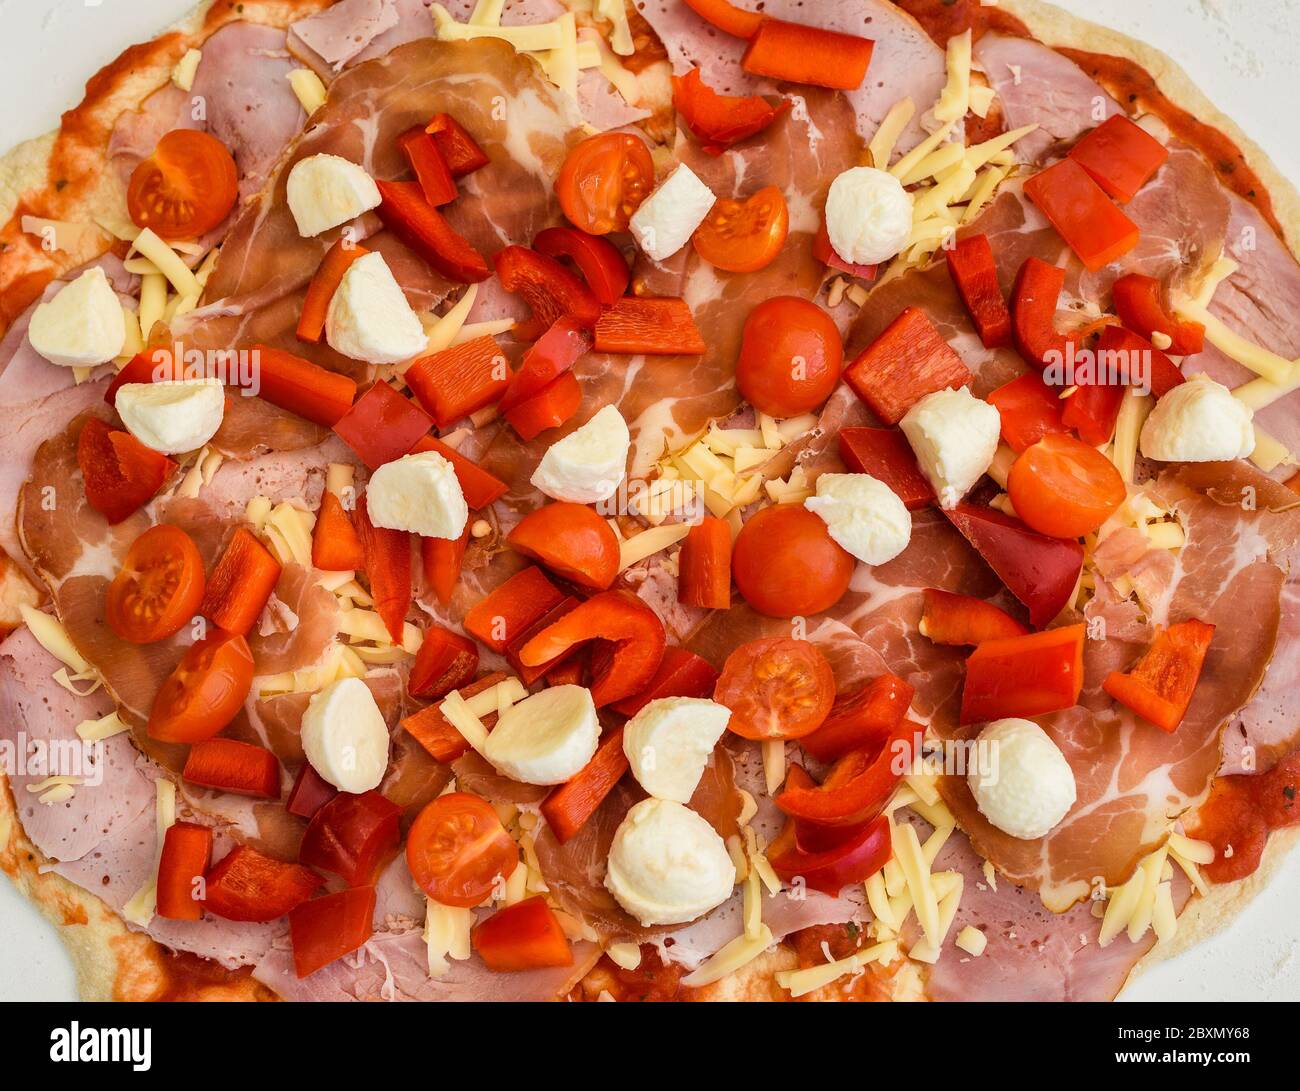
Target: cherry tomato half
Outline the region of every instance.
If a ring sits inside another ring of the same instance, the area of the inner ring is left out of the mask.
[[[553,502],[530,513],[510,533],[506,540],[516,551],[539,562],[555,573],[580,585],[598,590],[608,589],[617,574],[620,558],[618,539],[607,522],[588,506],[567,502]]]
[[[161,524],[146,531],[131,545],[121,569],[107,591],[106,618],[109,627],[122,639],[139,644],[155,642],[173,635],[195,616],[202,600],[205,587],[204,565],[197,547],[189,535],[175,525]]]
[[[238,174],[233,157],[222,142],[209,134],[196,130],[178,129],[167,133],[158,142],[152,155],[135,168],[128,187],[128,210],[134,225],[149,228],[165,240],[198,238],[220,225],[234,206],[238,192]]]
[[[768,266],[779,254],[787,238],[789,225],[788,208],[781,189],[769,185],[745,199],[719,198],[692,238],[694,247],[704,260],[715,267],[730,272],[753,272]]]
[[[732,710],[728,727],[734,733],[748,739],[798,738],[815,732],[826,719],[834,703],[835,681],[830,665],[814,645],[805,641],[779,638],[769,638],[750,642],[739,647],[728,657],[714,692],[714,700]]]
[[[752,310],[745,322],[736,373],[738,387],[743,397],[760,412],[783,419],[819,408],[829,397],[839,380],[844,350],[838,329],[828,314],[815,304],[798,297],[784,296],[766,300]]]
[[[647,146],[643,140],[628,133],[610,132],[588,138],[573,148],[562,165],[556,184],[557,197],[567,218],[578,228],[591,234],[602,235],[627,229],[631,216],[654,186],[654,165]]]
[[[855,559],[830,537],[824,520],[800,505],[788,504],[760,510],[743,525],[733,548],[732,576],[746,602],[759,613],[780,618],[814,615],[829,608],[847,591],[855,566]]]
[[[1076,538],[1096,530],[1126,499],[1126,489],[1122,478],[1112,463],[1096,449],[1068,435],[1050,433],[1025,450],[1013,464],[1008,477],[1008,493],[1016,512],[1025,523],[1041,533],[1062,538]]]
[[[193,743],[211,738],[233,720],[243,706],[254,678],[254,659],[244,636],[218,630],[191,647],[158,692],[150,713],[147,730],[150,737],[167,742]]]
[[[460,791],[438,796],[423,809],[410,828],[406,849],[408,866],[415,881],[434,900],[453,907],[471,908],[480,904],[491,894],[496,883],[509,877],[518,864],[518,850],[492,807],[480,797]]]

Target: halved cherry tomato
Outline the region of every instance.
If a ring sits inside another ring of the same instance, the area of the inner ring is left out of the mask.
[[[416,884],[437,902],[454,907],[471,908],[482,903],[498,883],[512,874],[519,862],[518,848],[503,826],[495,810],[483,798],[462,792],[454,792],[440,796],[425,806],[410,828],[406,848],[408,866]]]
[[[556,184],[556,191],[563,212],[573,225],[591,234],[600,235],[627,230],[631,216],[654,186],[654,165],[647,145],[641,138],[625,132],[609,132],[590,137],[573,148],[562,165]]]
[[[147,726],[149,737],[168,742],[191,743],[211,738],[233,720],[242,707],[251,687],[254,671],[254,661],[250,648],[242,635],[217,630],[187,650],[179,665],[162,685],[153,703]]]
[[[541,894],[501,909],[473,927],[471,935],[472,946],[490,969],[499,972],[523,971],[540,968],[571,965],[573,959],[568,940],[557,918]]]
[[[759,510],[744,524],[735,542],[732,561],[732,576],[745,601],[758,612],[773,617],[809,616],[824,611],[840,599],[847,590],[855,567],[854,558],[831,538],[824,521],[801,505],[787,504]]]
[[[809,642],[784,638],[766,638],[743,644],[728,656],[714,692],[714,700],[732,710],[728,727],[733,733],[748,739],[792,739],[809,735],[820,727],[830,712],[835,700],[835,681],[830,665],[820,651]]]
[[[193,540],[179,527],[162,523],[146,531],[130,547],[121,569],[108,589],[106,604],[106,622],[119,637],[132,643],[143,644],[162,640],[176,633],[195,616],[203,599],[205,578],[202,558]]]
[[[238,192],[238,172],[231,153],[219,139],[198,130],[178,129],[167,133],[159,140],[152,155],[135,167],[128,188],[128,212],[135,226],[151,229],[164,240],[196,239],[220,225],[234,206]]]
[[[736,373],[737,385],[743,397],[761,412],[781,419],[818,409],[831,394],[839,380],[844,348],[836,324],[818,305],[796,296],[779,296],[760,303],[750,313],[745,322]]]
[[[372,790],[361,794],[339,793],[321,807],[311,819],[299,850],[299,862],[338,875],[351,887],[365,886],[373,882],[376,873],[394,854],[399,841],[400,808],[377,791]]]
[[[769,185],[745,199],[719,198],[693,236],[694,247],[701,257],[716,268],[735,273],[755,272],[769,265],[780,253],[788,235],[789,217],[786,201],[780,189]]]
[[[619,546],[617,537],[607,522],[588,506],[566,502],[553,502],[528,514],[507,536],[507,543],[518,552],[540,563],[558,575],[582,586],[603,590],[610,586],[618,572]]]
[[[1015,460],[1008,477],[1008,492],[1016,512],[1025,523],[1042,533],[1061,538],[1076,538],[1097,529],[1126,499],[1126,488],[1122,478],[1112,463],[1096,449],[1066,434],[1049,434],[1027,449]]]

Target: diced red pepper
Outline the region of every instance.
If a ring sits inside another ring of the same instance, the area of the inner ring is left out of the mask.
[[[536,251],[551,258],[567,257],[573,261],[582,273],[590,290],[601,304],[607,306],[614,304],[624,295],[630,278],[630,271],[621,251],[606,238],[589,234],[572,227],[560,226],[545,229],[536,236],[533,246]]]
[[[1024,191],[1089,270],[1095,272],[1127,253],[1137,245],[1140,234],[1138,227],[1116,206],[1096,182],[1074,160],[1066,158],[1028,179],[1024,185]]]
[[[694,66],[684,77],[673,76],[673,105],[706,153],[717,155],[732,145],[762,131],[791,106],[790,101],[784,98],[776,107],[760,96],[738,96],[722,95],[704,83],[700,69]]]
[[[511,373],[507,361],[494,337],[483,336],[417,360],[404,373],[403,378],[421,404],[432,416],[438,428],[443,429],[498,400],[507,388]]]
[[[581,648],[571,656],[567,657],[565,661],[548,670],[545,681],[548,688],[563,685],[578,685],[586,687],[588,657]]]
[[[434,269],[449,279],[461,283],[472,283],[485,280],[492,274],[488,264],[469,242],[453,230],[442,215],[425,198],[419,183],[377,181],[382,200],[377,212],[384,225]]]
[[[297,863],[287,863],[264,854],[247,845],[238,845],[205,875],[204,909],[224,919],[245,922],[267,922],[281,917],[309,898],[325,881],[320,875]]]
[[[199,889],[199,881],[210,868],[213,839],[212,828],[178,820],[167,829],[159,861],[156,888],[156,912],[160,917],[177,920],[199,920],[202,916],[202,903],[196,896]]]
[[[595,754],[585,767],[567,782],[554,788],[541,805],[541,811],[556,839],[562,844],[571,839],[591,817],[629,768],[629,763],[623,748],[624,729],[620,726],[606,734],[602,739]]]
[[[878,266],[852,263],[842,258],[834,248],[830,241],[828,232],[823,218],[811,248],[814,258],[830,268],[861,279],[873,280],[878,273]]]
[[[760,13],[747,11],[736,7],[727,0],[684,0],[685,4],[707,22],[728,34],[742,38],[751,38],[758,29],[765,17]]]
[[[1122,381],[1110,383],[1105,375],[1095,373],[1089,383],[1078,382],[1075,392],[1063,400],[1062,422],[1076,433],[1083,442],[1095,447],[1107,443],[1114,432],[1120,409],[1128,389]]]
[[[247,634],[259,617],[275,588],[282,570],[280,563],[249,529],[240,526],[235,532],[229,544],[208,578],[200,612],[219,628],[240,635]]]
[[[286,352],[263,345],[255,345],[253,351],[257,366],[257,387],[254,393],[262,399],[329,429],[349,410],[356,396],[356,383],[347,376],[331,371]]]
[[[568,318],[575,328],[592,329],[600,316],[601,306],[595,295],[580,279],[552,257],[522,246],[508,246],[497,253],[493,259],[499,281],[507,292],[520,295],[531,309],[532,318],[515,326],[514,335],[519,340],[535,340],[562,318]]]
[[[402,643],[403,625],[413,597],[411,574],[411,537],[408,532],[376,527],[369,518],[365,494],[359,498],[354,514],[354,520],[363,549],[364,564],[376,610],[395,644]]]
[[[176,467],[176,463],[166,456],[147,447],[128,432],[113,430],[102,420],[92,417],[86,420],[78,437],[77,460],[84,481],[87,502],[113,525],[124,520],[151,500]]]
[[[324,492],[313,530],[312,551],[312,566],[325,571],[350,571],[364,567],[364,552],[361,542],[351,518],[338,497],[332,493]]]
[[[443,606],[449,605],[459,579],[470,532],[469,522],[458,539],[420,538],[422,568],[425,580]]]
[[[921,472],[906,437],[896,428],[862,428],[841,428],[839,435],[839,452],[842,460],[851,472],[868,474],[887,484],[903,501],[907,508],[914,511],[932,504],[935,499],[934,489]]]
[[[601,353],[663,355],[697,355],[706,352],[706,345],[686,302],[682,298],[629,296],[621,299],[601,315],[595,326],[595,350]]]
[[[572,370],[563,373],[539,392],[505,413],[505,418],[523,441],[530,441],[542,432],[560,426],[569,420],[580,409],[582,398],[582,386]]]
[[[1284,482],[1284,486],[1300,496],[1300,472],[1299,470]]]
[[[923,593],[924,605],[919,631],[934,643],[948,645],[977,645],[987,640],[1026,635],[1030,631],[1018,621],[993,604],[977,598],[927,587]]]
[[[1165,732],[1173,733],[1182,721],[1193,696],[1215,628],[1212,624],[1191,619],[1157,631],[1152,645],[1128,672],[1111,672],[1103,682],[1103,688],[1110,696]]]
[[[446,458],[452,465],[468,506],[476,510],[487,507],[505,494],[508,488],[506,484],[454,449],[434,436],[426,435],[414,444],[410,453],[434,451]]]
[[[882,815],[852,831],[843,840],[817,851],[806,849],[798,843],[801,823],[792,820],[768,851],[769,862],[779,878],[786,882],[801,878],[806,887],[835,898],[845,886],[862,882],[881,869],[892,857],[892,844],[888,818]]]
[[[636,694],[613,703],[610,707],[613,711],[630,718],[652,700],[668,697],[712,697],[720,673],[701,657],[681,647],[667,646],[665,650],[660,666],[646,688]]]
[[[943,389],[964,386],[971,382],[972,374],[955,351],[946,342],[925,312],[909,305],[849,366],[842,376],[878,418],[890,425],[897,424],[911,407],[924,396]]]
[[[1156,173],[1168,158],[1169,152],[1157,139],[1121,114],[1115,114],[1080,139],[1068,154],[1109,196],[1122,203],[1128,203]]]
[[[1114,309],[1125,327],[1149,341],[1157,331],[1170,338],[1172,344],[1164,351],[1177,356],[1191,355],[1203,351],[1205,327],[1202,323],[1182,319],[1171,314],[1165,304],[1163,288],[1160,281],[1155,278],[1138,274],[1128,274],[1117,279],[1112,288]]]
[[[136,355],[113,377],[105,393],[104,400],[111,407],[115,407],[116,394],[123,384],[143,384],[199,376],[187,376],[185,367],[173,351],[160,347]]]
[[[538,567],[529,566],[508,579],[467,612],[463,624],[467,632],[499,654],[504,654],[510,643],[523,634],[543,616],[562,602],[565,597]]]
[[[413,171],[425,198],[431,206],[437,207],[452,202],[458,195],[458,189],[448,166],[434,137],[421,127],[417,126],[399,135],[397,142]]]
[[[429,123],[425,130],[433,136],[453,177],[459,178],[489,164],[490,159],[474,139],[456,120],[446,113],[439,113]]]
[[[371,937],[377,895],[373,885],[339,891],[300,904],[289,914],[290,934],[296,977],[305,978],[341,957],[361,947]]]
[[[567,938],[557,918],[540,894],[499,910],[473,927],[471,934],[472,947],[491,970],[498,972],[512,972],[571,965],[573,959]]]
[[[741,69],[753,75],[840,90],[856,90],[862,86],[870,63],[875,43],[870,39],[776,19],[768,18],[759,25],[742,57]]]
[[[192,744],[182,774],[187,782],[212,789],[276,800],[280,794],[280,770],[278,761],[272,752],[260,746],[227,738],[212,738]]]
[[[1029,257],[1021,266],[1013,292],[1011,309],[1015,344],[1024,361],[1042,369],[1054,363],[1059,366],[1068,354],[1067,339],[1056,331],[1055,319],[1059,297],[1064,284],[1065,270],[1034,257]]]
[[[347,270],[354,261],[370,251],[345,236],[335,241],[326,253],[308,287],[296,331],[296,339],[308,343],[319,343],[323,336],[329,305]]]
[[[322,778],[308,762],[304,761],[285,804],[288,813],[308,819],[312,818],[321,808],[338,794],[338,790]]]
[[[386,381],[375,382],[334,426],[334,430],[371,470],[406,455],[433,427],[434,421],[423,409],[396,391]]]
[[[408,690],[412,696],[436,700],[472,681],[478,670],[479,654],[476,643],[466,637],[436,625],[430,625],[425,631],[423,640],[411,668],[408,680]]]
[[[851,751],[881,746],[897,728],[907,713],[915,688],[899,677],[887,673],[847,694],[837,695],[828,717],[817,730],[798,740],[803,749],[818,761],[829,762],[840,758]]]
[[[1097,347],[1099,359],[1107,354],[1129,371],[1128,381],[1135,384],[1139,378],[1131,366],[1136,361],[1149,372],[1146,377],[1152,394],[1159,398],[1185,381],[1181,368],[1164,353],[1136,333],[1122,327],[1112,325],[1105,327]]]
[[[1064,432],[1068,430],[1062,418],[1062,409],[1059,389],[1047,386],[1038,373],[1028,372],[992,391],[985,399],[997,409],[1000,416],[1002,437],[1009,446],[1018,453],[1031,446],[1045,435]]]
[[[549,610],[518,637],[511,640],[506,650],[506,658],[525,686],[531,686],[540,679],[549,675],[552,670],[559,666],[578,650],[574,648],[554,660],[534,666],[525,665],[519,657],[520,650],[531,638],[559,620],[577,607],[580,601],[572,596],[567,596],[558,604]]]
[[[987,235],[977,234],[961,239],[955,247],[946,251],[948,270],[984,345],[991,348],[1009,345],[1011,337],[1011,317],[999,284],[993,253]]]
[[[962,724],[990,721],[1007,717],[1033,717],[1073,707],[1077,703],[1083,682],[1083,651],[1087,625],[1081,623],[1027,635],[983,641],[967,659],[960,718]]]
[[[438,704],[432,704],[403,719],[400,725],[436,760],[448,764],[468,752],[469,745],[461,734],[442,714]],[[484,677],[460,690],[461,697],[468,698],[491,688],[507,678],[503,672],[495,672]],[[483,719],[485,727],[491,727],[495,722],[497,713],[493,712]]]
[[[350,886],[359,887],[371,884],[377,872],[395,853],[398,846],[401,809],[377,791],[373,790],[360,794],[341,792],[320,808],[312,818],[304,835],[299,854],[299,863],[337,875]]]
[[[592,346],[592,333],[570,317],[561,317],[543,334],[527,352],[500,402],[501,412],[506,413],[539,394],[575,364]]]
[[[731,601],[731,566],[732,538],[730,528],[724,520],[711,516],[705,516],[700,523],[692,527],[683,542],[679,558],[679,582],[678,599],[682,604],[707,609],[729,609]]]

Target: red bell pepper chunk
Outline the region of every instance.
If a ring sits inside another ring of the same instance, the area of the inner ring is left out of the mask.
[[[460,575],[471,528],[468,523],[458,539],[420,538],[422,568],[425,580],[442,606],[449,605]]]
[[[332,427],[350,408],[356,396],[356,383],[346,376],[331,371],[286,352],[257,344],[253,349],[257,363],[257,388],[253,392],[264,400],[327,428]]]
[[[431,625],[425,631],[423,640],[411,668],[408,680],[408,691],[415,697],[436,700],[472,681],[477,672],[479,660],[478,648],[474,641],[436,625]]]
[[[896,784],[912,769],[915,754],[919,751],[922,732],[918,725],[902,719],[886,736],[863,748],[851,751],[837,760],[821,785],[812,787],[786,786],[775,800],[778,807],[790,817],[826,826],[856,826],[873,820],[878,816]]]
[[[508,646],[547,613],[561,603],[565,597],[538,567],[530,566],[512,576],[467,612],[463,623],[466,631],[499,654],[504,654]]]
[[[247,845],[238,845],[207,873],[204,882],[204,909],[224,919],[245,922],[267,922],[281,917],[309,898],[325,881],[320,875],[297,863],[288,863],[266,855]]]
[[[300,847],[299,860],[302,864],[337,875],[353,888],[371,884],[377,872],[398,849],[401,809],[377,791],[372,790],[361,794],[340,793],[321,807],[311,819]]]
[[[751,38],[758,29],[765,17],[759,13],[747,11],[736,7],[727,0],[684,0],[685,4],[707,22],[728,34],[742,38]]]
[[[1147,370],[1146,381],[1157,399],[1185,381],[1181,368],[1164,353],[1136,333],[1122,327],[1111,325],[1103,330],[1097,349],[1100,360],[1110,353],[1110,359],[1119,363],[1121,370],[1131,370],[1134,361]],[[1136,383],[1139,377],[1136,373],[1129,373],[1128,382]]]
[[[532,637],[543,631],[577,607],[580,601],[572,596],[566,596],[561,602],[549,610],[518,637],[512,639],[505,652],[506,658],[524,685],[530,686],[559,666],[579,649],[574,648],[555,659],[535,666],[524,664],[518,655],[520,651]]]
[[[620,726],[606,734],[602,739],[595,754],[585,767],[567,782],[554,788],[541,805],[541,811],[557,840],[562,844],[570,840],[585,824],[630,767],[623,746],[624,729]]]
[[[909,510],[917,510],[932,504],[935,499],[933,488],[921,472],[906,437],[895,428],[862,428],[842,428],[838,436],[840,458],[851,472],[869,474],[888,485],[902,500]]]
[[[478,510],[488,506],[504,495],[508,488],[506,484],[454,449],[434,436],[425,435],[411,447],[411,453],[433,451],[440,454],[451,463],[463,492],[467,505],[472,509]]]
[[[537,895],[501,909],[473,927],[470,938],[473,948],[491,970],[498,972],[512,972],[571,965],[573,960],[568,941],[558,920],[541,895]]]
[[[874,279],[878,271],[878,266],[853,263],[847,261],[841,257],[831,244],[827,228],[823,218],[812,245],[812,252],[815,259],[828,267],[858,278],[868,280]]]
[[[1078,542],[1040,534],[1018,520],[995,510],[963,503],[945,514],[1020,602],[1028,608],[1031,625],[1037,628],[1046,625],[1069,604],[1076,588],[1083,561],[1083,548]]]
[[[1025,361],[1039,368],[1062,363],[1068,354],[1067,339],[1056,331],[1055,322],[1058,300],[1066,278],[1064,269],[1031,256],[1021,266],[1013,292],[1011,308],[1015,346]]]
[[[149,351],[138,353],[113,377],[105,393],[104,400],[109,406],[114,407],[117,391],[125,384],[145,384],[161,381],[182,379],[186,377],[184,366],[169,349],[157,348]]]
[[[1300,472],[1299,470],[1284,482],[1284,486],[1300,496]]]
[[[488,156],[473,138],[456,120],[446,113],[440,113],[431,120],[426,128],[426,132],[433,136],[453,177],[459,178],[489,164],[490,160]]]
[[[500,284],[508,292],[520,295],[531,309],[532,315],[528,321],[515,325],[514,336],[520,340],[535,340],[562,318],[568,318],[575,328],[592,329],[601,313],[601,305],[591,290],[574,274],[554,258],[523,246],[508,246],[497,253],[493,259]]]
[[[1009,345],[1011,337],[1011,317],[998,280],[996,266],[990,244],[986,234],[969,235],[946,253],[948,270],[984,345],[991,348]]]
[[[1033,717],[1073,707],[1077,703],[1083,682],[1083,654],[1086,626],[1081,623],[1027,635],[983,641],[967,659],[960,718],[962,725],[1009,717]]]
[[[1027,634],[1029,630],[1017,620],[993,604],[974,597],[927,587],[923,592],[924,606],[918,631],[934,643],[946,645],[977,645],[987,640],[1008,638]]]
[[[511,373],[506,359],[494,337],[483,336],[415,361],[402,376],[421,405],[431,414],[438,428],[443,429],[498,400],[507,388]]]
[[[411,537],[408,532],[376,527],[370,519],[364,493],[359,499],[354,514],[354,521],[363,549],[364,565],[375,607],[394,643],[401,644],[405,618],[413,598],[411,574]]]
[[[1194,693],[1215,628],[1213,624],[1191,619],[1163,629],[1158,628],[1152,645],[1128,672],[1111,672],[1103,682],[1103,688],[1110,696],[1165,732],[1174,733],[1185,715]]]
[[[178,920],[199,920],[202,916],[202,902],[197,897],[199,882],[210,867],[213,839],[212,829],[189,822],[179,821],[167,828],[159,861],[157,879],[156,912],[161,917]]]
[[[729,609],[731,601],[731,566],[732,538],[730,528],[724,520],[711,516],[705,516],[698,525],[692,527],[683,543],[679,558],[679,603],[707,609]]]
[[[1158,140],[1123,115],[1115,114],[1080,139],[1068,154],[1109,196],[1122,203],[1128,203],[1155,174],[1168,158],[1169,152]]]
[[[686,302],[682,298],[629,296],[621,299],[603,312],[595,326],[595,350],[602,353],[660,355],[697,355],[706,352],[706,345]]]
[[[334,430],[371,470],[402,457],[433,427],[434,421],[423,409],[396,391],[386,381],[375,382],[334,426]]]
[[[257,797],[275,799],[280,796],[280,769],[278,761],[272,752],[260,746],[227,738],[212,738],[192,744],[182,774],[185,781],[208,788]]]
[[[863,824],[841,840],[817,851],[799,844],[803,824],[792,820],[768,851],[768,859],[777,876],[788,883],[801,878],[806,887],[834,897],[846,886],[864,881],[883,867],[892,857],[892,844],[888,818],[882,815]]]
[[[720,94],[704,83],[700,69],[694,66],[684,77],[673,76],[673,105],[706,153],[717,155],[732,145],[762,131],[791,106],[790,100],[783,99],[776,107],[760,96],[733,96]]]
[[[454,231],[443,216],[426,199],[418,182],[397,182],[377,181],[382,200],[377,212],[384,225],[434,269],[450,280],[462,283],[473,283],[487,279],[492,274],[488,264],[467,240]]]
[[[401,725],[428,753],[438,761],[449,764],[468,751],[469,745],[461,734],[442,714],[438,704],[432,704],[403,719]],[[494,672],[465,687],[459,691],[462,697],[468,698],[493,687],[507,677],[503,672]],[[491,728],[495,723],[497,713],[493,712],[482,718],[485,726]]]
[[[329,305],[347,270],[354,261],[370,251],[346,237],[339,237],[327,251],[308,287],[296,331],[296,339],[308,343],[319,343],[323,336]]]
[[[240,526],[235,532],[228,546],[208,578],[200,612],[219,628],[241,636],[247,634],[257,620],[274,590],[282,571],[282,565],[249,529]]]
[[[1089,270],[1096,272],[1136,247],[1140,234],[1139,229],[1111,200],[1096,182],[1073,159],[1064,159],[1027,180],[1024,185],[1024,191]]]
[[[1155,278],[1134,273],[1119,277],[1112,288],[1114,309],[1125,327],[1149,341],[1158,331],[1172,340],[1166,351],[1172,355],[1185,356],[1203,351],[1205,327],[1202,323],[1182,319],[1171,314],[1165,304],[1162,283]]]
[[[1122,382],[1109,382],[1104,375],[1095,374],[1088,383],[1079,382],[1074,393],[1063,400],[1062,421],[1068,428],[1073,430],[1084,443],[1096,447],[1108,442],[1113,435],[1121,406],[1128,389]]]
[[[536,394],[506,412],[504,417],[524,442],[530,441],[542,432],[560,426],[569,420],[580,409],[582,398],[582,385],[572,371],[566,371]]]
[[[373,885],[339,891],[300,904],[289,913],[290,936],[296,976],[301,979],[309,976],[330,963],[362,946],[371,937],[377,893]]]
[[[579,685],[585,687],[587,678],[588,657],[583,649],[580,649],[571,656],[566,657],[565,661],[548,670],[546,677],[546,687],[553,687],[563,685]]]
[[[312,557],[313,566],[324,571],[348,571],[362,568],[364,564],[364,551],[352,520],[338,496],[326,491],[322,498],[313,530]]]
[[[665,650],[660,666],[646,688],[636,694],[613,703],[611,709],[621,715],[631,718],[652,700],[668,697],[711,697],[720,673],[701,657],[681,647],[667,646]]]
[[[417,126],[403,133],[397,138],[397,142],[413,171],[425,198],[431,206],[437,207],[452,202],[458,195],[457,185],[435,139],[423,127]]]
[[[925,312],[909,305],[849,366],[842,376],[878,418],[890,425],[896,425],[911,407],[924,396],[943,389],[964,386],[971,382],[972,374],[955,351],[946,342]]]
[[[321,808],[338,794],[338,790],[322,778],[308,762],[304,761],[285,804],[288,813],[308,819],[312,818]]]
[[[113,524],[123,521],[153,498],[178,464],[166,456],[147,447],[128,432],[113,430],[102,420],[92,417],[83,424],[78,440],[77,459],[84,481],[87,502]]]
[[[798,740],[803,749],[818,761],[831,762],[852,751],[882,745],[907,714],[915,688],[899,677],[888,673],[848,694],[838,695],[825,721],[817,730]]]
[[[871,60],[875,42],[871,39],[769,18],[759,25],[742,57],[741,64],[743,70],[753,75],[840,90],[856,90],[862,86]]]
[[[499,404],[502,412],[506,413],[539,394],[573,366],[592,346],[592,333],[570,317],[560,317],[535,343],[525,354],[519,369],[512,378]]]
[[[1028,372],[992,391],[985,399],[996,408],[1000,414],[1002,439],[1019,454],[1047,434],[1064,433],[1068,430],[1062,418],[1060,390],[1047,386],[1038,373]]]
[[[536,251],[551,258],[567,257],[573,261],[581,272],[589,288],[601,305],[608,306],[614,304],[624,295],[630,278],[630,271],[621,251],[606,238],[592,235],[572,227],[560,226],[545,229],[536,236],[532,245]]]
[[[638,692],[648,685],[660,666],[667,642],[663,623],[653,609],[633,594],[623,591],[604,591],[590,598],[560,620],[530,640],[520,651],[520,659],[526,665],[535,666],[555,659],[575,645],[592,640],[601,640],[593,665],[592,698],[597,707],[608,705]]]

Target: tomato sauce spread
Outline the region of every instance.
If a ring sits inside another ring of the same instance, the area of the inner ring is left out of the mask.
[[[606,955],[602,955],[598,963],[568,995],[571,1001],[597,1001],[604,992],[618,1002],[650,1002],[689,1001],[695,991],[679,983],[687,971],[682,965],[664,962],[655,946],[647,944],[641,946],[641,961],[635,969],[625,969],[617,965]]]
[[[1187,829],[1192,836],[1210,842],[1216,850],[1216,859],[1202,869],[1210,880],[1219,883],[1235,881],[1250,875],[1258,868],[1270,832],[1300,823],[1300,748],[1293,751],[1266,773],[1228,775],[1217,778],[1206,801],[1196,813],[1195,824]]]

